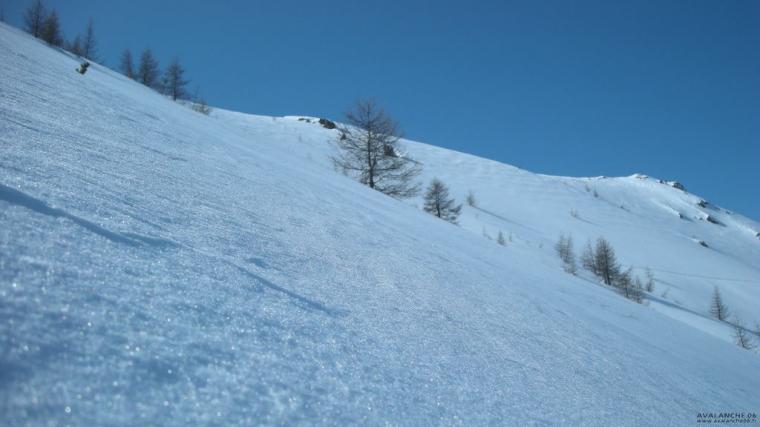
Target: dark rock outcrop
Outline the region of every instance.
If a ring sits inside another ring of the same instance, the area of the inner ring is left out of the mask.
[[[76,69],[77,72],[83,75],[86,73],[90,65],[90,63],[86,61],[82,63],[81,63],[79,67],[79,68]]]
[[[319,124],[323,126],[324,128],[329,129],[334,129],[336,128],[336,124],[332,121],[327,119],[321,118],[319,120]]]

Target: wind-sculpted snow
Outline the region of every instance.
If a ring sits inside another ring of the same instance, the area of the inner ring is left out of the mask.
[[[334,172],[327,157],[334,132],[294,119],[259,117],[216,110],[211,116],[200,115],[94,63],[84,77],[75,72],[76,60],[0,23],[0,375],[0,425],[251,425],[255,424],[478,425],[690,425],[704,411],[759,412],[760,364],[758,356],[621,297],[591,281],[565,274],[549,249],[554,230],[576,220],[564,212],[552,212],[548,228],[524,220],[529,206],[510,211],[491,205],[491,195],[480,191],[481,210],[467,210],[462,228],[438,220],[407,203],[388,198]],[[504,248],[482,237],[480,228],[506,224],[516,222],[512,242]],[[529,192],[565,181],[513,170]],[[420,144],[408,143],[409,154],[420,157],[431,174],[438,154]],[[608,216],[580,207],[579,218],[614,229]],[[479,159],[483,179],[510,167]],[[567,190],[579,197],[587,192],[573,180]],[[598,188],[613,206],[612,184]],[[505,182],[500,190],[505,198],[518,191]],[[448,161],[477,161],[451,152]],[[716,251],[729,247],[707,235]],[[572,209],[572,196],[560,201]],[[633,251],[620,250],[635,263]]]
[[[135,246],[142,243],[159,246],[172,245],[172,243],[166,240],[144,236],[128,232],[122,233],[110,231],[99,226],[87,220],[68,213],[62,210],[47,206],[44,202],[15,189],[0,184],[0,200],[7,202],[8,204],[15,205],[27,208],[37,213],[50,216],[56,218],[63,218],[67,219],[91,232],[117,243],[125,244]]]

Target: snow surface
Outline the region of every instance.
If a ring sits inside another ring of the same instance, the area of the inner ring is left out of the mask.
[[[460,227],[440,221],[408,203],[386,197],[334,172],[328,159],[335,132],[292,118],[260,117],[218,110],[205,117],[94,63],[84,77],[74,72],[78,61],[0,23],[0,425],[51,425],[455,424],[692,425],[701,411],[759,412],[760,358],[729,343],[729,328],[706,317],[710,291],[719,284],[731,309],[750,324],[758,319],[758,223],[716,207],[700,208],[698,197],[642,177],[577,179],[537,175],[499,163],[423,144],[405,141],[405,150],[425,165],[425,180],[438,175],[461,201],[468,190],[476,192],[480,208],[465,207]],[[659,281],[648,305],[636,305],[584,276],[565,275],[550,249],[560,232],[572,233],[577,245],[603,234],[613,243],[623,264],[651,267]],[[488,239],[500,230],[513,238],[505,248]],[[706,222],[707,213],[723,225]]]

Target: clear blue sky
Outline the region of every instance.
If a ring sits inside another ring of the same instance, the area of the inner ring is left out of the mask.
[[[314,115],[338,119],[357,97],[377,97],[400,122],[409,138],[498,160],[541,173],[578,176],[625,175],[640,172],[660,178],[681,180],[690,191],[758,220],[760,213],[760,1],[663,1],[412,1],[257,1],[47,0],[60,14],[68,37],[83,29],[89,16],[94,19],[102,56],[108,65],[115,66],[124,47],[136,54],[149,45],[164,65],[175,54],[184,62],[190,77],[213,106],[266,115]],[[32,0],[0,0],[7,20],[19,26],[22,12]]]

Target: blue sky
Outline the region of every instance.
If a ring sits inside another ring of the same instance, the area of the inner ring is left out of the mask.
[[[249,1],[47,0],[48,7],[57,7],[68,37],[83,29],[90,15],[94,20],[102,57],[108,65],[115,66],[122,50],[129,47],[135,55],[149,45],[164,65],[176,54],[184,63],[193,82],[212,106],[265,115],[314,115],[338,119],[357,97],[376,97],[401,124],[407,137],[505,162],[536,172],[570,176],[625,175],[640,172],[660,178],[681,180],[691,192],[760,220],[760,39],[760,2],[756,1],[495,1],[468,2],[440,1]],[[22,12],[32,0],[0,0],[7,21],[19,26]]]

